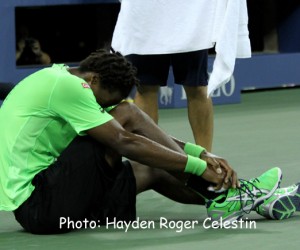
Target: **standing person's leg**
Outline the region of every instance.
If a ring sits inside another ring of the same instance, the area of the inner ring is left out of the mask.
[[[206,50],[174,54],[172,57],[172,65],[176,84],[182,84],[185,90],[187,96],[188,116],[190,125],[192,129],[195,142],[210,151],[212,150],[213,134],[213,107],[211,98],[207,98],[207,94],[208,74],[207,70],[208,56],[207,50]]]
[[[211,98],[207,98],[207,87],[205,86],[196,87],[188,86],[184,86],[185,91],[187,96],[188,116],[190,125],[191,126],[194,138],[196,144],[203,146],[207,151],[211,152],[212,150],[214,121],[213,116],[213,106]]]
[[[125,57],[137,68],[137,77],[140,81],[140,85],[136,91],[135,100],[136,105],[146,113],[157,123],[159,118],[158,111],[158,100],[159,90],[160,86],[166,85],[167,80],[169,71],[169,67],[170,63],[169,55],[129,55]]]
[[[159,116],[158,113],[158,103],[159,85],[151,86],[141,85],[136,93],[136,95],[134,100],[137,106],[151,117],[155,122],[156,123],[158,123]]]

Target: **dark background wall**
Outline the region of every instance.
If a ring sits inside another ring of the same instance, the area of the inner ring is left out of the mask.
[[[1,18],[0,27],[0,82],[11,82],[16,83],[29,74],[44,66],[17,66],[15,57],[16,51],[16,43],[25,28],[28,35],[39,39],[43,50],[49,54],[53,62],[77,62],[85,57],[92,51],[108,43],[111,36],[119,8],[119,0],[17,0],[11,0],[9,1],[0,1],[0,14]]]
[[[98,48],[109,46],[110,40],[118,13],[120,5],[119,0],[11,0],[9,1],[0,1],[0,14],[1,18],[0,27],[0,82],[11,82],[16,83],[25,76],[44,66],[17,66],[15,61],[16,43],[25,28],[28,35],[35,37],[39,39],[43,50],[49,54],[53,62],[76,63],[87,55],[92,51]],[[300,0],[248,0],[249,24],[250,37],[253,54],[258,53],[290,53],[300,54]],[[248,78],[246,82],[252,82]]]

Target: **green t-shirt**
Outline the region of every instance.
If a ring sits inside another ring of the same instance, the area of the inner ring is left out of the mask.
[[[35,187],[30,183],[35,175],[53,163],[60,154],[77,135],[85,135],[85,131],[89,129],[100,125],[114,118],[105,111],[100,111],[101,107],[97,103],[92,91],[87,83],[82,79],[69,73],[66,66],[62,65],[54,65],[51,67],[40,70],[26,78],[17,85],[7,97],[0,109],[0,210],[12,211],[22,204],[31,194]]]

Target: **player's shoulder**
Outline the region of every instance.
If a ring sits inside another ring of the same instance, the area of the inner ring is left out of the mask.
[[[82,97],[85,96],[87,97],[92,95],[93,94],[91,89],[88,83],[83,79],[75,75],[70,73],[67,69],[62,69],[63,71],[58,77],[55,85],[55,89],[57,90],[61,93],[65,95],[80,96]]]
[[[78,88],[81,87],[81,88],[86,87],[85,84],[87,84],[84,80],[75,75],[71,74],[68,70],[69,67],[67,65],[63,64],[52,64],[54,65],[50,68],[48,68],[49,70],[55,74],[57,74],[58,79],[58,83],[62,83],[65,86],[71,85],[72,87],[77,86]]]

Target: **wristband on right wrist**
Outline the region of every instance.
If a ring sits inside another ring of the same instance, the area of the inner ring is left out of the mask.
[[[207,162],[199,158],[189,155],[187,155],[187,161],[184,172],[187,173],[193,174],[199,176],[200,176],[203,174],[207,167]]]
[[[199,157],[204,150],[205,152],[205,148],[195,144],[187,142],[184,147],[184,152],[187,154],[192,156]]]

